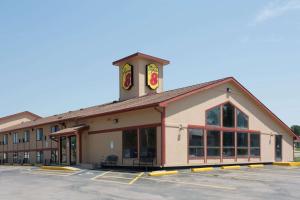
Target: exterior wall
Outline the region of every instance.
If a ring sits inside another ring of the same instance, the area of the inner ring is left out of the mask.
[[[142,96],[149,93],[153,93],[157,92],[158,93],[163,91],[163,68],[160,64],[156,63],[153,64],[156,64],[158,66],[159,70],[159,87],[155,90],[151,90],[146,84],[146,65],[149,64],[154,63],[153,62],[142,59],[144,60],[139,60],[135,59],[127,63],[133,65],[133,85],[131,89],[129,90],[124,90],[122,87],[122,82],[121,84],[122,76],[122,68],[125,63],[122,63],[119,68],[119,82],[120,100],[125,100],[140,96]]]
[[[3,154],[4,152],[8,153],[8,163],[13,163],[13,153],[16,152],[18,153],[18,160],[23,160],[24,156],[24,152],[29,152],[30,156],[30,163],[36,163],[36,152],[38,151],[42,151],[44,155],[43,161],[49,162],[51,157],[51,149],[54,149],[53,150],[58,148],[57,143],[57,142],[51,140],[49,136],[49,135],[51,131],[51,127],[57,124],[49,124],[47,125],[41,126],[33,128],[19,130],[7,133],[2,133],[0,135],[0,141],[4,141],[3,140],[3,136],[7,134],[8,136],[8,144],[5,145],[1,142],[0,149],[0,160],[3,160]],[[36,138],[36,129],[38,128],[43,128],[43,133],[44,137],[41,141],[37,141]],[[24,136],[24,132],[26,131],[28,130],[30,134],[30,138],[29,142],[24,142],[23,140]],[[18,134],[19,143],[15,144],[13,144],[13,136],[14,132]]]
[[[148,108],[150,109],[145,109],[123,113],[112,115],[93,118],[88,119],[80,122],[80,123],[84,123],[90,126],[89,130],[82,133],[82,162],[85,163],[98,164],[102,161],[109,155],[113,154],[118,156],[119,159],[118,162],[119,165],[132,165],[133,160],[123,160],[122,164],[122,129],[128,127],[135,127],[147,125],[152,124],[159,124],[161,121],[161,113],[153,108]],[[161,148],[161,127],[157,125],[157,162],[160,166]],[[118,119],[118,123],[114,123],[112,119]],[[92,133],[96,131],[100,131],[100,133]],[[111,148],[111,143],[113,143],[113,148]]]
[[[205,112],[206,110],[215,106],[229,101],[247,115],[249,116],[249,129],[261,132],[261,160],[256,158],[246,159],[237,159],[237,162],[271,162],[275,161],[275,135],[280,134],[283,136],[282,147],[282,161],[293,161],[293,138],[287,133],[276,123],[265,112],[261,111],[259,107],[255,105],[253,100],[245,96],[238,88],[233,85],[228,83],[209,90],[205,91],[200,94],[196,94],[169,104],[166,110],[166,166],[200,165],[205,163],[203,160],[188,160],[188,142],[187,125],[194,125],[205,126]],[[220,164],[220,159],[216,159],[214,160],[208,159],[206,164]],[[234,163],[233,160],[223,160],[224,163]],[[232,89],[232,93],[228,94],[226,90],[228,87]],[[179,129],[180,124],[183,128]]]

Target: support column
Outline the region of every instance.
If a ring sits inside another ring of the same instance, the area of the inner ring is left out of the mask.
[[[81,134],[78,132],[76,132],[76,163],[78,166],[81,162],[82,156],[81,150],[82,152],[81,145]]]

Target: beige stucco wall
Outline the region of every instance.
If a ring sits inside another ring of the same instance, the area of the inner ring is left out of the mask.
[[[129,99],[136,97],[145,95],[145,94],[157,92],[158,93],[163,91],[163,67],[159,64],[157,63],[153,63],[158,66],[159,70],[159,87],[155,90],[150,89],[146,84],[146,65],[151,64],[154,62],[143,59],[135,59],[130,61],[127,63],[133,65],[133,85],[131,89],[130,90],[126,90],[122,88],[121,78],[122,76],[122,68],[125,63],[120,64],[119,71],[119,84],[120,100],[124,100]]]
[[[50,149],[55,149],[58,147],[57,142],[50,140],[50,139],[49,135],[51,131],[51,127],[57,124],[46,124],[48,125],[44,125],[32,128],[23,129],[15,131],[13,131],[9,133],[1,133],[0,136],[0,141],[4,141],[3,140],[4,135],[8,135],[8,144],[6,145],[0,145],[0,159],[3,159],[3,152],[8,152],[9,156],[9,162],[12,162],[12,156],[13,152],[20,152],[17,154],[19,154],[18,158],[21,159],[24,157],[24,152],[29,152],[30,156],[30,161],[31,163],[35,163],[36,159],[36,151],[43,151],[44,153],[44,159],[50,160],[51,156]],[[44,136],[42,141],[36,141],[36,129],[38,128],[43,128],[43,132]],[[29,131],[30,135],[30,142],[23,142],[24,134],[25,131]],[[14,132],[18,134],[18,139],[22,140],[20,141],[22,142],[15,144],[13,144],[13,136]],[[61,125],[60,128],[62,128]]]
[[[145,109],[111,115],[92,118],[79,122],[84,123],[90,125],[89,131],[85,131],[82,135],[82,162],[85,163],[99,164],[101,160],[103,160],[109,155],[114,154],[118,156],[119,160],[118,164],[122,165],[122,130],[105,132],[105,133],[90,134],[87,132],[95,131],[113,129],[119,129],[127,127],[161,123],[161,115],[158,111],[153,108],[149,108]],[[157,163],[160,164],[161,150],[161,128],[159,125],[157,128]],[[125,165],[132,165],[132,160],[124,160],[123,163]],[[118,119],[118,123],[114,123],[112,119]],[[111,148],[111,143],[113,143],[113,148]]]
[[[273,162],[275,158],[274,151],[275,136],[273,135],[279,134],[283,135],[282,149],[283,153],[283,161],[289,161],[293,160],[293,138],[287,134],[285,130],[270,118],[270,116],[260,109],[254,102],[254,101],[247,97],[236,87],[232,84],[228,83],[217,87],[213,89],[199,93],[169,104],[166,110],[166,166],[198,165],[203,164],[203,161],[188,161],[188,151],[187,146],[188,142],[187,127],[189,125],[198,125],[205,126],[205,111],[210,108],[228,101],[232,103],[242,111],[249,116],[249,130],[256,130],[261,132],[261,162]],[[220,160],[208,160],[208,164],[220,164]],[[231,87],[233,91],[230,95],[226,93],[226,88]],[[251,159],[250,162],[258,162],[260,159]],[[249,162],[246,160],[238,159],[238,162]],[[225,163],[231,163],[231,160],[226,160]],[[182,130],[178,129],[180,124],[183,128]]]

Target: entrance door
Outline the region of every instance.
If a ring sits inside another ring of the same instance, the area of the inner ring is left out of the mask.
[[[77,155],[76,140],[76,136],[70,136],[69,140],[70,142],[70,165],[76,165],[77,161]]]
[[[281,161],[282,159],[282,135],[276,135],[275,138],[275,160],[277,161]]]

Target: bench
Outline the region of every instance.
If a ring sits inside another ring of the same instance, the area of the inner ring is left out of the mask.
[[[103,167],[116,166],[118,161],[118,156],[116,155],[111,155],[107,156],[105,160],[101,162],[101,167]]]

